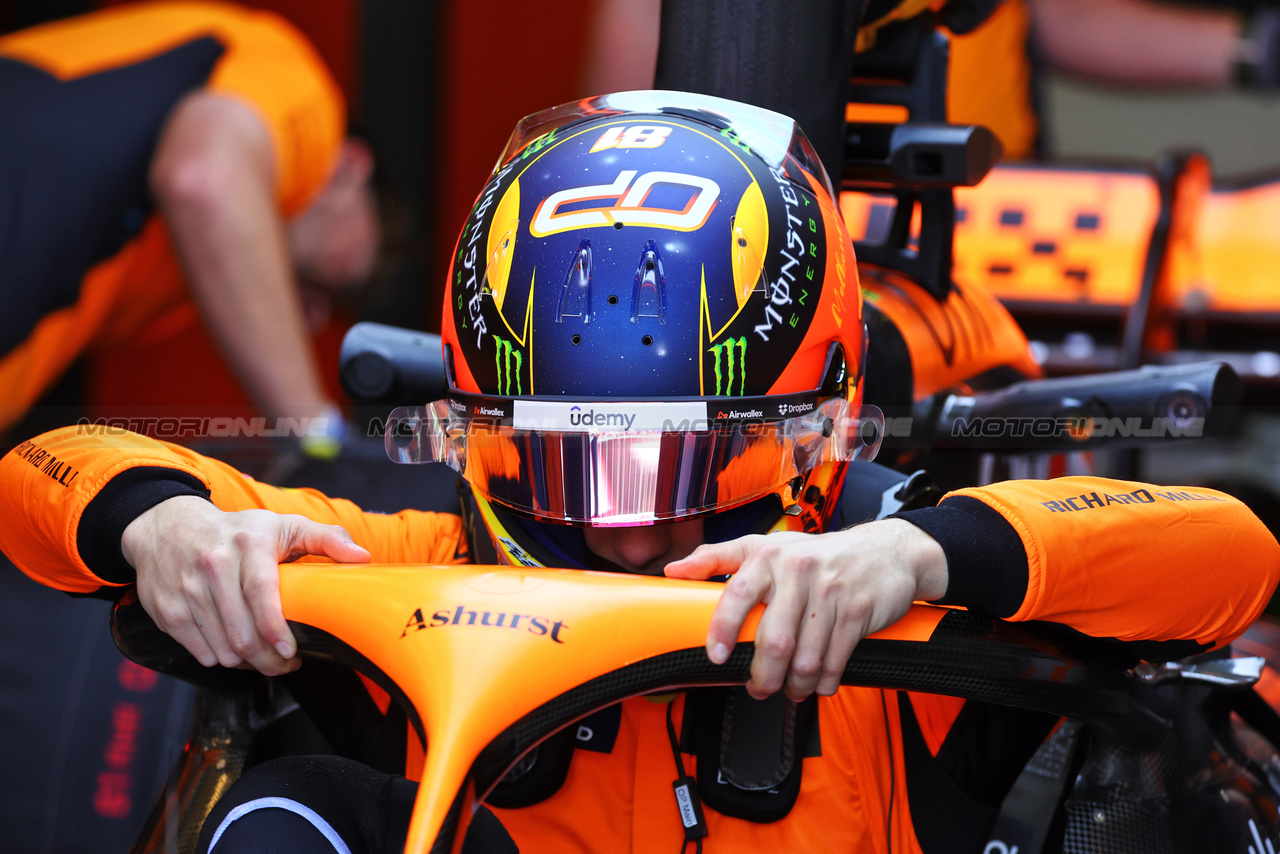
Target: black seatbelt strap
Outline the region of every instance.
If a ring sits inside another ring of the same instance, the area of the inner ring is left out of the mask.
[[[1080,724],[1071,720],[1064,720],[1051,736],[1041,745],[1018,778],[1003,802],[983,854],[1040,854],[1044,847],[1049,831],[1070,778],[1074,755],[1079,741]]]

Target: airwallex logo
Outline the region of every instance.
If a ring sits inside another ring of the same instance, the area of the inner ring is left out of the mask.
[[[630,429],[634,422],[636,417],[635,413],[615,413],[598,412],[593,409],[584,410],[579,406],[575,405],[570,408],[568,419],[570,425],[577,427],[614,427],[624,429]]]
[[[538,615],[474,609],[459,604],[454,607],[437,610],[429,618],[425,617],[422,608],[415,609],[407,621],[400,637],[404,639],[409,633],[429,629],[463,627],[487,628],[526,633],[547,638],[556,643],[564,644],[563,634],[569,629],[564,622]]]

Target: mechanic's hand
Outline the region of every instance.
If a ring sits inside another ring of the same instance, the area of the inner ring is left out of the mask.
[[[935,600],[945,595],[948,580],[946,558],[940,545],[923,531],[905,520],[889,519],[821,535],[787,532],[748,536],[729,542],[699,546],[689,557],[667,564],[666,576],[698,580],[731,573],[708,629],[707,649],[710,659],[717,665],[726,661],[748,614],[759,602],[767,605],[756,631],[748,693],[760,699],[781,689],[797,701],[816,691],[826,696],[836,692],[845,666],[859,640],[899,620],[914,600]]]
[[[306,555],[323,555],[339,562],[364,562],[371,557],[342,527],[323,525],[297,515],[280,515],[263,509],[226,513],[200,496],[178,496],[161,502],[137,517],[125,529],[120,545],[125,559],[135,568],[140,601],[159,627],[180,643],[204,665],[233,667],[247,665],[269,676],[297,670],[296,643],[281,610],[278,564]]]

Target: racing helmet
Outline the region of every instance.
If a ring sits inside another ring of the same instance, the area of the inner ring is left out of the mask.
[[[861,404],[865,334],[852,245],[838,212],[830,180],[799,126],[783,115],[723,99],[677,92],[637,91],[597,97],[535,113],[519,122],[461,230],[446,283],[442,335],[449,391],[446,399],[392,413],[387,452],[397,462],[446,462],[466,479],[499,558],[507,563],[574,565],[563,526],[646,525],[699,517],[788,519],[792,528],[823,530],[849,460],[873,457],[883,425],[878,409]]]

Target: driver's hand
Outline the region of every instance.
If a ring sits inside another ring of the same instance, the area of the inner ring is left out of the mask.
[[[945,595],[948,579],[945,554],[935,539],[905,520],[893,519],[869,523],[841,531],[817,535],[787,532],[748,536],[725,543],[701,545],[689,557],[667,564],[666,576],[696,580],[731,574],[708,627],[707,648],[710,659],[717,664],[726,661],[748,614],[759,603],[767,605],[755,633],[755,651],[747,689],[757,699],[782,689],[794,701],[814,693],[833,695],[856,644],[864,637],[890,625],[904,615],[914,600],[936,600]]]
[[[318,524],[301,516],[278,514],[264,510],[225,512],[199,496],[175,496],[145,511],[126,527],[120,544],[124,557],[136,570],[140,602],[160,628],[177,640],[204,665],[249,666],[269,676],[297,670],[296,643],[283,615],[279,591],[278,564],[306,555],[321,555],[346,563],[369,561],[370,555],[341,527]]]

